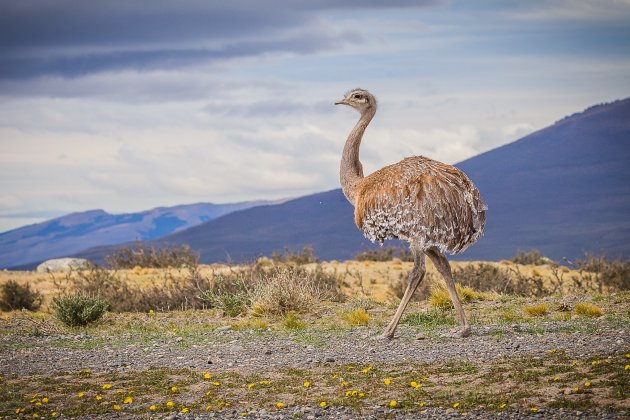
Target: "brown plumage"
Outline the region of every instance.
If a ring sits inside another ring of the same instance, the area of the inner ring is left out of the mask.
[[[424,256],[428,255],[444,278],[462,326],[461,336],[468,335],[469,329],[455,289],[449,264],[443,254],[447,252],[453,254],[459,253],[475,242],[483,234],[486,207],[472,181],[458,168],[421,156],[406,158],[395,164],[387,166],[365,177],[359,158],[359,148],[363,134],[376,111],[377,103],[373,95],[362,89],[356,89],[347,93],[342,101],[335,103],[352,106],[362,114],[360,119],[348,137],[344,148],[340,171],[340,179],[344,193],[348,199],[355,207],[355,223],[371,241],[382,243],[387,239],[400,239],[409,242],[415,261],[414,268],[410,274],[409,285],[394,318],[386,331],[385,337],[392,338],[401,315],[411,296],[424,277]]]

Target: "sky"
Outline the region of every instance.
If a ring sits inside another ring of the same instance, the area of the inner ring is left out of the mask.
[[[379,100],[379,111],[364,135],[361,156],[366,174],[411,155],[422,155],[453,164],[512,141],[592,105],[630,96],[630,0],[540,0],[536,1],[468,0],[242,0],[220,1],[185,0],[101,1],[65,0],[0,0],[0,232],[68,213],[94,209],[123,213],[194,202],[224,203],[249,200],[295,197],[339,187],[338,170],[343,143],[359,116],[352,108],[333,106],[348,90],[358,87],[370,90]]]

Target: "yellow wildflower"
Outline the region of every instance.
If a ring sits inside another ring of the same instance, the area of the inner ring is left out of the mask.
[[[392,381],[392,378],[390,377],[387,378],[383,380],[385,381],[383,381],[385,385],[390,385]]]
[[[586,381],[584,384],[585,387],[590,387],[591,383],[590,381]]]
[[[319,406],[322,407],[322,408],[327,406],[327,402],[325,401],[323,401],[319,403]]]
[[[412,387],[417,389],[418,388],[422,387],[422,385],[417,383],[416,381],[411,381],[409,385]]]
[[[346,398],[347,397],[351,396],[352,392],[353,391],[348,390],[350,391],[346,391],[345,394]]]
[[[118,404],[114,404],[113,407],[113,409],[117,411],[121,410],[121,408]]]
[[[530,410],[532,412],[536,412],[539,410],[535,407],[531,407]]]
[[[308,381],[305,381],[303,384],[304,387],[310,387],[311,385],[312,384]]]
[[[395,400],[391,400],[389,403],[389,407],[395,408],[394,407],[398,406],[398,402]]]
[[[172,386],[171,389],[172,392],[176,392],[178,391],[178,387],[176,386]]]
[[[579,392],[580,388],[577,386],[572,390],[576,393]]]
[[[626,364],[628,365],[625,365],[624,370],[630,370],[630,365]]]
[[[630,353],[626,353],[625,356],[625,358],[630,358]]]
[[[216,386],[220,386],[220,382],[216,381],[212,383],[214,384],[212,385]]]
[[[39,415],[36,413],[34,413],[33,416],[33,418],[39,418]]]
[[[255,384],[253,383],[251,383],[247,385],[247,389],[250,390],[253,388],[254,388]]]
[[[213,408],[212,407],[211,405],[208,405],[205,407],[205,411],[209,411]]]
[[[456,409],[457,408],[459,407],[460,403],[458,402],[455,403],[451,406]]]
[[[148,313],[152,314],[156,312],[152,309],[148,311],[150,312]]]
[[[188,408],[184,407],[181,409],[181,413],[186,413],[190,410]]]
[[[203,376],[204,378],[205,379],[209,379],[211,378],[211,374],[207,372],[206,373],[205,372]]]
[[[169,400],[166,404],[167,407],[172,407],[174,406],[174,402],[170,401]]]
[[[280,409],[282,409],[284,406],[285,408],[285,404],[281,402],[277,402],[279,403],[276,403],[276,407]]]
[[[557,376],[553,378],[553,381],[556,382],[560,380],[561,379]]]
[[[508,405],[505,403],[501,403],[503,404],[500,404],[499,408],[502,409],[503,409]]]
[[[41,402],[44,403],[44,404],[49,402],[49,399],[47,397],[43,397],[45,398],[42,398]]]
[[[125,403],[123,404],[129,404],[133,402],[133,401],[132,397],[126,397],[123,402]]]
[[[418,407],[422,407],[421,408],[426,406],[426,402],[422,401],[418,404],[420,406]]]
[[[549,355],[550,354],[552,354],[556,353],[557,350],[555,349],[552,349],[548,350]]]
[[[594,365],[599,365],[601,362],[598,360],[594,360],[596,361],[592,361],[591,364]]]
[[[57,412],[53,411],[52,413],[51,411],[51,417],[56,417],[57,416]]]
[[[96,397],[95,397],[97,401],[101,401],[102,400],[102,396],[97,394]]]
[[[158,408],[154,405],[151,405],[149,408],[149,410],[154,411]]]
[[[112,385],[110,384],[104,384],[102,387],[102,389],[106,390],[111,389]]]
[[[341,384],[342,387],[346,387],[350,384],[346,381],[342,381]]]
[[[85,394],[83,393],[85,392],[79,392],[77,395],[78,398],[83,398]]]

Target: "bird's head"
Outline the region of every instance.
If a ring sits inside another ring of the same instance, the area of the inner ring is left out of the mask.
[[[344,98],[340,101],[334,103],[337,105],[342,104],[350,106],[354,108],[361,113],[365,112],[367,110],[376,108],[376,98],[366,90],[362,89],[353,89],[345,94]]]

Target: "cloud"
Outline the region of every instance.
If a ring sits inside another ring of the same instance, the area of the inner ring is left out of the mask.
[[[282,52],[302,54],[339,48],[345,44],[360,42],[362,37],[358,33],[326,24],[319,16],[329,10],[351,9],[355,11],[384,8],[423,7],[437,2],[430,0],[421,1],[401,0],[388,2],[368,1],[322,1],[296,2],[288,0],[265,1],[239,0],[227,2],[205,2],[197,0],[168,1],[157,4],[151,1],[131,2],[120,0],[87,3],[79,0],[62,0],[54,2],[26,0],[18,2],[3,2],[0,17],[0,53],[0,78],[11,79],[29,78],[52,74],[75,77],[103,71],[128,69],[147,70],[175,68],[226,59]]]

